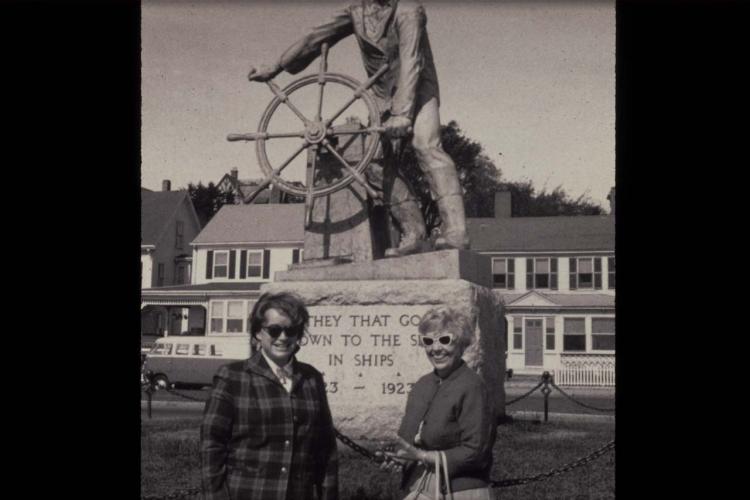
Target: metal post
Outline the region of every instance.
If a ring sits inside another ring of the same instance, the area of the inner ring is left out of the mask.
[[[150,387],[149,387],[146,392],[147,392],[147,402],[148,418],[151,419],[152,415],[152,392]]]
[[[548,422],[548,405],[549,395],[551,391],[549,387],[550,379],[550,374],[548,371],[544,371],[542,375],[543,387],[540,389],[544,396],[544,422]]]

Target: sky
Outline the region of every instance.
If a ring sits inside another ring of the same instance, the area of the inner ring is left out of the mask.
[[[537,190],[561,187],[572,197],[584,195],[608,209],[607,195],[615,180],[615,1],[447,1],[423,0],[428,20],[427,27],[437,71],[441,95],[440,122],[456,121],[466,136],[481,144],[507,181],[531,180]],[[329,19],[347,1],[221,1],[143,0],[142,5],[141,40],[142,69],[141,186],[159,191],[163,179],[170,179],[173,189],[186,188],[188,183],[216,183],[235,166],[241,178],[262,178],[253,143],[227,142],[228,133],[256,131],[263,112],[273,96],[266,85],[247,81],[249,67],[274,60],[309,28]],[[330,50],[328,69],[362,81],[366,80],[355,38],[349,36]],[[273,80],[282,87],[318,69],[316,61],[298,75],[281,74]],[[301,127],[286,127],[280,110],[276,131],[289,132]],[[273,146],[283,149],[297,143],[276,142]],[[287,176],[295,177],[291,165]]]

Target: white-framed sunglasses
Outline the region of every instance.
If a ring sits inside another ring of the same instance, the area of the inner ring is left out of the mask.
[[[447,346],[451,344],[454,340],[454,334],[450,333],[445,333],[447,334],[443,334],[436,338],[431,336],[420,335],[420,340],[423,346],[431,346],[436,339],[440,344]]]

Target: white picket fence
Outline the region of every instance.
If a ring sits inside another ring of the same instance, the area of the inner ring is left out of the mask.
[[[615,357],[611,355],[571,354],[566,354],[561,356],[560,363],[560,368],[553,370],[555,384],[563,386],[615,386]]]

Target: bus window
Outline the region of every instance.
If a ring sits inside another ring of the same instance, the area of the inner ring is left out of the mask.
[[[165,346],[164,354],[167,355],[171,355],[172,353],[173,348],[173,344],[169,343],[168,342]]]
[[[156,343],[153,348],[151,352],[153,354],[163,354],[164,349],[165,345],[161,343]]]
[[[211,345],[210,354],[212,356],[221,356],[223,353],[220,347],[220,346],[215,345]]]
[[[194,347],[193,351],[193,355],[205,356],[206,352],[206,345],[204,344],[195,344]]]
[[[189,344],[177,344],[175,352],[176,355],[185,355],[189,354]]]

